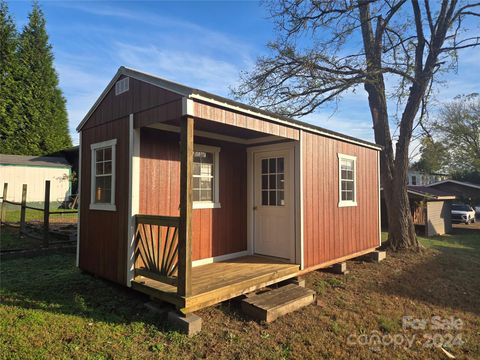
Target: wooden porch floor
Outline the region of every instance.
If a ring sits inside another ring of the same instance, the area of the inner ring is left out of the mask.
[[[132,283],[132,288],[164,301],[174,304],[181,311],[186,313],[198,310],[264,287],[296,276],[299,271],[299,265],[282,262],[276,259],[260,256],[247,256],[195,267],[192,268],[192,295],[185,298],[177,295],[175,286],[170,285],[141,276],[137,276]]]

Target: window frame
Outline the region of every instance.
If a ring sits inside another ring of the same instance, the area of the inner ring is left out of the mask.
[[[338,207],[350,207],[357,206],[357,157],[355,156],[338,153],[338,191],[339,189],[338,195],[339,199],[338,203]],[[341,166],[342,160],[348,160],[353,161],[353,200],[342,200],[342,185]]]
[[[90,184],[91,190],[91,195],[89,209],[92,210],[116,211],[115,198],[116,169],[116,149],[117,139],[111,139],[103,142],[95,143],[90,145],[91,151],[91,180]],[[104,149],[107,148],[111,148],[112,156],[111,192],[110,203],[97,203],[95,200],[96,167],[96,154],[97,150]]]
[[[199,151],[208,152],[213,154],[213,164],[214,168],[213,175],[213,191],[212,193],[213,197],[213,201],[192,201],[192,209],[201,209],[222,208],[219,199],[219,159],[220,147],[211,146],[207,145],[199,144],[194,144],[194,152]],[[193,191],[193,170],[192,172],[192,193]],[[192,171],[193,169],[193,162],[192,164]]]

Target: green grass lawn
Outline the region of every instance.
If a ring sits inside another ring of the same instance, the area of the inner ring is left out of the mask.
[[[461,331],[463,345],[444,347],[458,358],[480,358],[480,232],[463,230],[454,235],[419,240],[427,249],[421,254],[391,254],[381,264],[349,261],[350,274],[336,275],[324,272],[312,272],[307,277],[307,286],[317,291],[319,303],[281,318],[271,324],[259,324],[245,318],[233,302],[198,311],[204,322],[202,332],[191,339],[173,331],[154,314],[147,311],[143,305],[147,298],[130,290],[82,273],[74,266],[75,254],[69,253],[30,258],[2,260],[0,270],[0,355],[12,359],[51,358],[97,359],[128,358],[253,358],[363,358],[446,358],[441,349],[424,347],[429,332],[420,331],[417,343],[408,349],[385,346],[378,348],[346,344],[350,334],[368,334],[375,330],[383,335],[402,333],[401,316],[408,315],[424,319],[435,315],[445,318],[452,316],[460,318],[464,325]]]
[[[72,211],[72,213],[64,214],[50,214],[50,222],[72,222],[76,221],[78,215],[76,211]],[[15,223],[20,222],[20,216],[21,214],[20,207],[16,206],[15,208],[11,207],[5,211],[5,222],[11,223]],[[43,211],[28,209],[26,209],[26,221],[29,222],[36,221],[43,222]],[[71,211],[67,209],[57,209],[53,208],[49,211],[54,213],[56,212]]]

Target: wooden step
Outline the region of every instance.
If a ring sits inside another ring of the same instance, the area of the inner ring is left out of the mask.
[[[300,286],[294,284],[290,284],[270,291],[254,295],[243,300],[242,301],[241,306],[244,313],[258,321],[264,321],[269,323],[281,316],[297,310],[314,302],[315,298],[315,292]]]

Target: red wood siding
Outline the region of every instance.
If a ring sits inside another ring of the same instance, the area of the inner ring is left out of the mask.
[[[195,137],[195,143],[216,146],[220,147],[219,170],[220,174],[219,185],[221,209],[193,209],[193,226],[192,259],[196,260],[247,250],[246,187],[246,148],[241,145],[206,139],[202,139]],[[179,151],[179,134],[151,129],[141,129],[140,196],[139,212],[143,214],[149,214],[171,216],[179,216],[179,186],[180,174]]]
[[[177,117],[181,116],[181,95],[165,90],[153,85],[131,78],[129,78],[129,91],[115,96],[115,87],[112,88],[87,121],[82,129],[88,129],[105,123],[114,120],[127,116],[132,113],[137,113],[151,109],[157,106],[163,105],[167,106],[169,110],[168,114],[173,117]],[[171,114],[175,112],[178,114]],[[144,121],[143,117],[141,120]]]
[[[336,259],[378,246],[379,241],[377,151],[306,132],[302,132],[303,162],[304,234],[304,259],[306,268],[315,266]],[[357,207],[338,207],[339,195],[338,153],[355,156],[358,158],[356,164],[357,170]]]
[[[128,231],[127,227],[129,166],[128,165],[128,146],[129,122],[127,117],[88,129],[84,129],[81,134],[82,151],[81,156],[81,190],[80,213],[80,252],[79,265],[81,269],[122,284],[126,282],[126,258]],[[115,193],[116,211],[89,210],[91,188],[91,155],[90,144],[105,141],[110,139],[117,139],[116,152],[116,182]]]
[[[246,115],[230,110],[225,109],[200,102],[194,101],[194,116],[200,118],[225,124],[247,129],[296,140],[299,140],[299,130],[294,128],[278,124]]]

